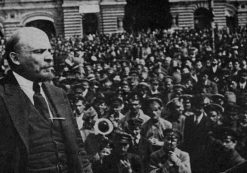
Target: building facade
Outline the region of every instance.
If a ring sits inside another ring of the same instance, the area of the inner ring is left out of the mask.
[[[62,35],[68,37],[75,35],[80,35],[92,33],[110,33],[119,32],[123,31],[123,27],[124,7],[126,4],[126,0],[0,0],[0,24],[1,34],[7,37],[15,30],[20,27],[25,26],[34,26],[40,28],[50,35]]]
[[[126,4],[126,0],[0,0],[0,35],[3,35],[7,37],[16,29],[23,26],[35,26],[40,28],[47,32],[50,36],[55,35],[61,35],[68,37],[75,35],[80,35],[92,33],[109,33],[122,32],[123,28],[124,8]],[[247,0],[170,0],[171,11],[173,18],[173,28],[199,28],[208,27],[210,24],[210,12],[212,8],[214,22],[218,27],[222,27],[226,26],[233,27],[238,25],[243,26],[247,24]]]
[[[171,11],[173,18],[173,28],[200,28],[207,27],[210,23],[210,16],[213,12],[213,18],[214,24],[220,28],[227,26],[230,27],[241,26],[245,26],[247,23],[247,0],[170,0]]]

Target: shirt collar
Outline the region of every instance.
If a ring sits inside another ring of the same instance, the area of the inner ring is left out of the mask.
[[[13,71],[13,73],[20,87],[22,88],[25,87],[23,88],[28,88],[32,90],[34,89],[32,89],[33,87],[33,82],[16,73]]]

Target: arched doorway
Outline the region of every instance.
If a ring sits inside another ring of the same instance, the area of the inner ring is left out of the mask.
[[[98,18],[96,14],[97,13],[86,13],[88,14],[84,14],[83,19],[83,34],[95,34],[98,30]]]
[[[47,34],[50,39],[51,37],[56,35],[56,33],[54,25],[51,21],[45,20],[34,20],[32,21],[31,21],[27,23],[26,22],[26,26],[32,26],[38,28],[42,30]]]
[[[212,15],[211,14],[209,10],[205,8],[197,8],[199,9],[195,10],[194,15],[194,23],[195,29],[197,29],[210,28],[211,26]]]
[[[234,5],[226,4],[225,12],[226,20],[226,26],[230,28],[231,30],[237,27],[238,25],[238,18],[237,11],[236,7],[232,6]]]

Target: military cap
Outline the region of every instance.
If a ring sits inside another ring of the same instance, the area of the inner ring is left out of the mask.
[[[176,98],[178,97],[174,98],[166,104],[166,106],[169,110],[170,109],[174,108],[175,105],[182,105],[182,103],[180,99],[181,98]]]
[[[148,98],[147,103],[150,104],[154,102],[156,102],[160,104],[160,105],[164,105],[162,104],[162,100],[160,98],[154,97],[150,97],[152,98]]]
[[[122,86],[129,85],[128,81],[127,80],[123,80],[122,82]]]
[[[128,124],[129,126],[134,128],[137,127],[141,127],[143,122],[144,121],[140,118],[132,118],[128,120]]]
[[[228,127],[224,127],[220,129],[219,132],[219,136],[220,134],[219,138],[223,140],[226,139],[230,139],[234,141],[238,140],[238,136],[239,137],[236,131]]]
[[[159,84],[159,80],[157,78],[153,78],[150,82],[152,84]]]
[[[211,111],[215,111],[222,114],[224,111],[224,109],[221,105],[213,103],[208,104],[210,105],[205,106],[205,111],[207,112]]]
[[[123,100],[120,98],[113,98],[111,104],[112,107],[115,108],[116,108],[121,106],[122,108],[123,104]]]
[[[180,132],[174,129],[167,129],[163,130],[164,139],[165,138],[176,138],[179,142],[182,138],[182,136]]]
[[[130,144],[132,141],[131,135],[125,132],[119,130],[115,132],[114,137],[114,143],[126,144]]]
[[[130,101],[140,101],[140,96],[135,92],[131,94],[129,98]]]
[[[211,95],[211,99],[214,103],[218,103],[222,101],[225,101],[225,96],[221,94],[213,94]]]
[[[181,84],[175,84],[174,86],[173,84],[173,89],[185,89],[185,86]]]
[[[105,98],[103,97],[98,97],[94,100],[93,105],[96,106],[103,104],[101,103],[106,103]]]
[[[89,74],[87,77],[88,82],[89,81],[91,81],[95,80],[95,75],[93,74]]]
[[[144,82],[140,82],[137,87],[141,89],[145,89],[151,91],[150,85],[148,83]]]
[[[91,82],[87,79],[85,78],[78,81],[82,84],[85,83],[91,84],[89,83]]]
[[[207,95],[199,94],[200,95],[195,95],[197,96],[193,97],[192,102],[193,107],[198,108],[203,108],[205,105],[206,104],[210,103],[210,100]]]
[[[228,114],[237,114],[239,112],[240,108],[236,103],[228,103],[225,107],[225,112]]]
[[[243,69],[239,71],[239,76],[243,77],[247,77],[247,70]]]
[[[167,75],[165,76],[164,77],[164,81],[166,81],[168,79],[172,80],[172,82],[174,78],[171,76]]]
[[[225,96],[221,94],[212,94],[211,97],[212,100],[216,100],[219,99],[224,100],[225,98]]]
[[[182,94],[180,97],[180,98],[184,103],[188,103],[191,102],[191,101],[193,97],[193,95],[189,94]]]
[[[97,113],[93,107],[91,107],[87,109],[84,114],[83,119],[86,120],[93,119],[97,114]]]
[[[130,76],[135,75],[137,75],[138,77],[139,74],[137,70],[133,69],[131,69],[129,73]]]

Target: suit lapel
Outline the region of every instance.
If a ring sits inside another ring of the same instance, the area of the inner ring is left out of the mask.
[[[26,103],[25,95],[19,86],[17,82],[12,73],[10,73],[6,76],[5,89],[5,93],[3,97],[3,98],[5,102],[11,118],[15,127],[17,132],[22,140],[28,152],[29,146],[28,129],[28,125],[29,107],[27,101]]]
[[[68,104],[70,104],[65,102],[65,98],[62,98],[61,94],[63,93],[58,90],[59,89],[55,89],[55,87],[45,83],[43,88],[46,95],[51,105],[54,109],[56,115],[52,115],[55,117],[64,118],[59,120],[53,120],[56,121],[60,121],[65,137],[67,142],[71,142],[69,144],[69,149],[74,151],[75,153],[75,149],[77,149],[76,140],[75,142],[76,137],[75,130],[73,127],[72,116],[72,112],[69,110],[68,105]]]

